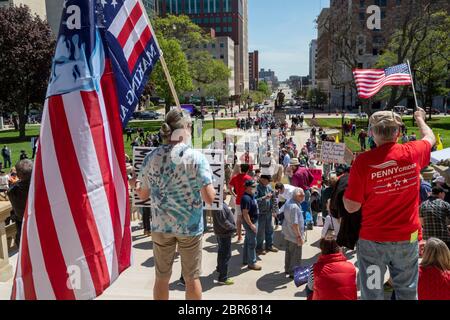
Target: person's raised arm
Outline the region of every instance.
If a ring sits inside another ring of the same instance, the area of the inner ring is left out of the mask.
[[[426,118],[426,113],[423,109],[419,107],[415,113],[414,116],[416,120],[421,136],[421,139],[427,141],[431,144],[432,148],[436,143],[436,138],[431,128],[427,125],[425,120]]]

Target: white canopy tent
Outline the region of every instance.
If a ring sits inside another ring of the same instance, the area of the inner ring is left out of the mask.
[[[448,148],[446,149],[434,152],[431,153],[431,161],[433,164],[437,164],[438,162],[450,159],[450,148]]]

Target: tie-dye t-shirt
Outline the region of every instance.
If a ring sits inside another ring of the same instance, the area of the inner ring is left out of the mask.
[[[139,178],[142,182],[142,187],[150,189],[150,198],[152,205],[152,231],[182,236],[197,236],[202,234],[204,230],[203,219],[203,201],[199,190],[213,182],[211,168],[204,155],[184,144],[177,145],[164,145],[151,152],[144,160]]]

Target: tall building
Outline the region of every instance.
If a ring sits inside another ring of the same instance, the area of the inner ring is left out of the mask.
[[[45,0],[45,5],[47,13],[47,19],[50,26],[52,30],[55,35],[58,35],[60,26],[60,21],[61,19],[64,2],[64,0]]]
[[[277,76],[276,78],[275,72],[270,69],[266,71],[265,69],[261,69],[259,73],[259,81],[263,81],[267,82],[269,86],[272,90],[278,87],[279,82]]]
[[[207,51],[211,54],[214,59],[220,59],[231,71],[231,75],[228,81],[229,96],[236,94],[235,81],[235,49],[235,45],[232,39],[229,37],[223,36],[225,37],[217,37],[212,39],[214,40],[210,43],[205,45],[203,49]]]
[[[159,15],[164,16],[169,14],[178,15],[188,15],[194,23],[207,30],[214,29],[217,37],[229,36],[235,44],[235,70],[236,78],[235,80],[236,94],[240,94],[249,88],[248,43],[248,0],[158,0],[157,9]]]
[[[330,32],[328,31],[329,25],[330,8],[324,8],[321,12],[317,19],[317,27],[318,31],[317,44],[317,48],[316,65],[315,76],[316,86],[329,95],[330,93],[329,66],[331,65],[330,56],[330,49],[331,41]]]
[[[152,18],[157,15],[158,10],[157,5],[157,0],[142,0],[143,4],[145,7],[147,11],[148,16],[151,18]]]
[[[329,12],[329,23],[328,34],[330,47],[327,53],[321,51],[319,43],[318,56],[328,54],[328,71],[331,81],[331,104],[335,107],[354,107],[358,104],[357,95],[354,85],[352,73],[352,68],[372,68],[383,53],[396,31],[418,14],[427,6],[432,10],[439,8],[450,11],[450,2],[446,0],[372,0],[331,0]],[[381,10],[381,29],[372,30],[368,28],[367,21],[370,15],[365,12],[370,5],[378,5]],[[374,107],[380,107],[382,102],[378,102]],[[348,57],[344,63],[342,56]],[[348,61],[353,61],[351,66]],[[320,65],[318,61],[318,69]]]
[[[47,15],[45,7],[45,1],[47,0],[0,0],[0,7],[9,6],[16,6],[25,5],[29,7],[32,14],[37,14],[42,20],[46,20],[47,19]]]
[[[317,47],[317,40],[313,39],[310,44],[309,55],[309,77],[311,80],[311,86],[312,88],[316,88],[316,65]]]
[[[256,90],[258,89],[259,75],[259,51],[249,52],[249,73],[250,81],[249,79],[250,90]]]

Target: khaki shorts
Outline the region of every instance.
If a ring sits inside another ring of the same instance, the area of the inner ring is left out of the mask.
[[[203,235],[195,237],[182,237],[161,233],[152,233],[153,247],[156,276],[161,279],[171,279],[173,263],[176,255],[177,245],[178,243],[178,251],[181,257],[182,273],[184,279],[188,281],[197,279],[201,276],[202,254],[202,241]]]

